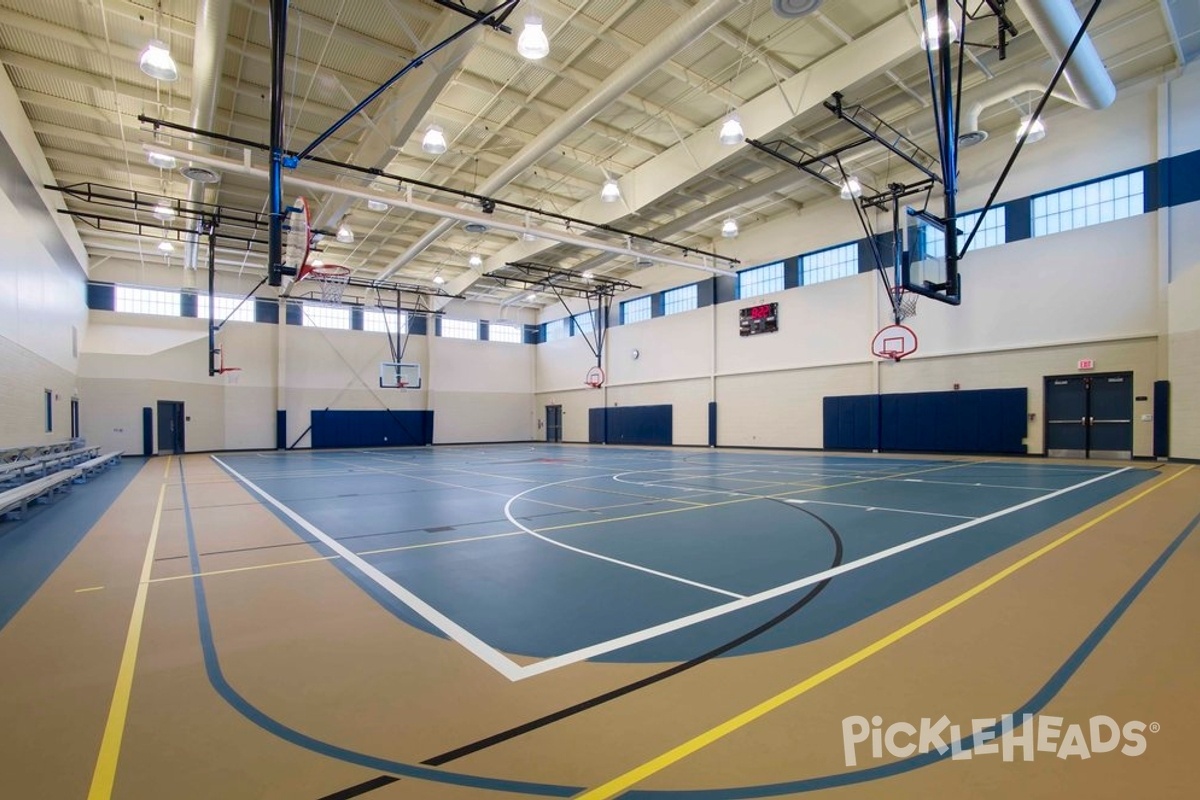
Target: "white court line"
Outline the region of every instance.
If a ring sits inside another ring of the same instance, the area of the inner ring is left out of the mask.
[[[552,483],[530,489],[510,498],[504,507],[504,513],[510,523],[532,536],[554,546],[592,558],[656,576],[733,598],[743,599],[745,595],[736,593],[678,576],[607,556],[591,551],[569,545],[545,536],[519,522],[511,511],[512,504],[528,492],[575,481],[582,479],[577,477],[569,480]]]
[[[1040,492],[1053,491],[1051,487],[1023,486],[985,483],[977,482],[921,479],[911,480],[906,479],[905,482],[917,482],[929,484],[956,486],[971,488],[994,488],[1027,491],[1036,491]]]
[[[806,504],[827,505],[841,507],[861,509],[868,511],[879,511],[904,514],[971,520],[976,518],[970,516],[886,507],[874,505],[863,505],[804,499],[785,499],[785,502],[800,505]]]
[[[415,595],[369,563],[247,479],[216,456],[212,456],[214,461],[298,525],[343,558],[348,563],[352,564],[381,588],[414,611],[449,637],[511,681],[525,677],[520,666]]]
[[[770,600],[836,576],[855,570],[933,541],[1029,507],[1121,473],[1130,468],[1123,468],[1057,491],[969,521],[900,544],[856,560],[750,596],[613,639],[540,661],[523,668],[523,678],[547,672],[617,650]]]
[[[457,624],[275,499],[213,455],[216,462],[300,526],[361,570],[363,574],[463,647],[511,681],[523,680],[612,652],[728,614],[790,593],[813,584],[850,572],[923,545],[1041,503],[1130,470],[1122,468],[991,513],[902,543],[856,560],[753,595],[739,597],[734,601],[524,666],[519,665]],[[579,476],[545,485],[546,487],[590,479],[598,476]],[[536,491],[540,486],[525,491]]]

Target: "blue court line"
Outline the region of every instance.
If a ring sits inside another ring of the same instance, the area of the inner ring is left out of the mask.
[[[853,785],[903,774],[951,758],[954,753],[973,749],[976,741],[975,735],[962,738],[942,752],[936,749],[906,759],[856,771],[774,784],[710,790],[633,790],[621,796],[628,798],[686,797],[690,800],[742,800],[746,798],[774,797],[785,794],[803,793]],[[1168,546],[1042,687],[1011,715],[1011,730],[1019,729],[1025,715],[1037,715],[1060,692],[1137,598],[1200,523],[1199,513]],[[994,735],[992,742],[999,744],[1003,729],[1002,721],[980,732]]]
[[[83,484],[72,486],[68,496],[59,498],[47,506],[31,507],[26,518],[20,521],[0,523],[0,630],[4,627],[36,593],[104,514],[142,468],[143,459],[127,458],[96,475]]]
[[[486,777],[445,771],[391,760],[354,751],[317,739],[287,726],[271,717],[250,703],[231,686],[223,674],[214,642],[197,548],[183,462],[179,462],[185,524],[197,612],[198,627],[206,674],[213,689],[234,709],[259,727],[284,740],[324,756],[387,773],[436,782],[536,796],[569,797],[582,791],[584,787],[571,787]]]

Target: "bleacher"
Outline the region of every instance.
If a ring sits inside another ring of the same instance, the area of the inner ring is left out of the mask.
[[[57,496],[68,491],[72,484],[85,482],[89,478],[120,460],[123,450],[101,454],[99,447],[87,447],[81,439],[66,442],[4,449],[0,451],[0,520],[19,518],[33,503],[48,503]]]

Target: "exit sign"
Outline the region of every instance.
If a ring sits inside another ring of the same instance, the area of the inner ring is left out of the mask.
[[[1095,363],[1094,359],[1082,359],[1078,361],[1078,370],[1082,371],[1091,370],[1095,369]]]

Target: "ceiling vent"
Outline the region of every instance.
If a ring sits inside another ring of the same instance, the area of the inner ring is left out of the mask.
[[[195,165],[190,165],[180,169],[181,174],[188,179],[203,184],[211,184],[219,182],[220,178],[216,172],[206,167]]]
[[[787,18],[797,18],[802,17],[816,11],[821,4],[821,0],[772,0],[772,6],[775,14],[780,17]]]

